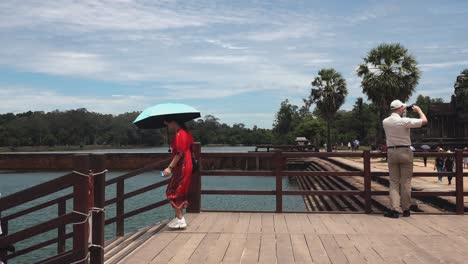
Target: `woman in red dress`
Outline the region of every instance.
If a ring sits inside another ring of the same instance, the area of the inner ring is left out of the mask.
[[[166,195],[175,212],[175,217],[172,221],[168,223],[168,227],[173,228],[185,228],[187,225],[184,217],[183,216],[183,209],[188,207],[188,202],[186,199],[192,173],[192,158],[191,147],[193,143],[193,138],[191,133],[187,129],[183,123],[176,120],[168,120],[164,122],[169,129],[176,132],[171,144],[172,152],[171,156],[172,160],[169,166],[164,171],[164,176],[169,176],[172,172],[172,178],[171,178],[166,191]]]

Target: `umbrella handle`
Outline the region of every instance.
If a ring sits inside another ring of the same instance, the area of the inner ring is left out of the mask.
[[[169,134],[168,127],[166,127],[166,131],[168,146],[168,153],[171,153],[171,146]]]

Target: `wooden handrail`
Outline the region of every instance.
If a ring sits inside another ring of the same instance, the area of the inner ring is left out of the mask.
[[[117,183],[117,182],[121,181],[126,180],[139,175],[146,172],[151,171],[155,169],[160,168],[161,165],[165,164],[167,165],[170,160],[169,158],[164,160],[153,163],[150,164],[142,168],[141,168],[134,170],[122,175],[106,181],[106,186]]]
[[[113,198],[109,200],[105,201],[105,206],[107,206],[116,203],[119,199],[123,199],[123,200],[131,198],[138,195],[146,192],[151,191],[158,188],[166,185],[169,183],[170,179],[165,179],[165,180],[149,185],[144,187],[125,194],[121,197],[117,198]]]
[[[362,152],[280,152],[282,151],[270,152],[234,153],[202,153],[201,156],[207,158],[223,158],[227,157],[244,158],[272,158],[273,162],[276,166],[270,170],[259,170],[255,171],[245,170],[202,170],[200,177],[205,176],[275,176],[276,187],[274,191],[266,190],[200,190],[195,190],[194,193],[198,193],[206,195],[276,195],[276,208],[275,212],[282,212],[282,195],[359,195],[363,197],[365,202],[365,213],[371,213],[372,195],[388,195],[388,191],[371,191],[372,177],[383,176],[389,176],[388,172],[372,172],[370,164],[372,158],[381,157],[385,157],[386,153],[377,153],[366,150]],[[310,190],[302,191],[288,191],[282,190],[282,177],[291,177],[289,176],[302,177],[309,176],[330,177],[334,177],[338,176],[343,177],[362,176],[364,179],[364,189],[357,191]],[[360,171],[334,172],[335,171],[286,171],[282,169],[282,165],[285,159],[292,158],[300,158],[303,157],[319,157],[323,158],[336,157],[353,157],[362,158],[364,163],[364,169]],[[420,152],[414,154],[415,157],[440,157],[455,156],[457,167],[456,172],[415,172],[412,177],[436,177],[442,175],[453,175],[456,179],[456,191],[442,191],[438,192],[428,191],[412,191],[413,197],[434,196],[457,196],[457,214],[463,214],[464,209],[463,198],[466,194],[463,190],[463,177],[468,176],[468,173],[463,173],[462,166],[462,162],[463,156],[468,156],[468,154],[458,150],[454,153]]]
[[[48,246],[59,242],[61,238],[62,239],[65,240],[73,237],[73,233],[72,232],[67,234],[62,237],[59,237],[51,239],[35,245],[31,246],[27,248],[16,251],[8,256],[11,258],[14,258],[19,256],[24,255],[31,252]],[[65,252],[65,250],[64,249],[62,252],[58,252],[61,253]]]
[[[123,236],[125,233],[125,219],[162,206],[168,203],[167,201],[158,202],[126,213],[125,210],[125,200],[161,187],[167,185],[169,179],[138,189],[128,193],[125,193],[125,181],[146,172],[154,170],[168,164],[170,162],[170,158],[153,163],[106,181],[104,185],[108,186],[116,183],[116,197],[103,202],[103,206],[107,206],[112,204],[116,204],[116,216],[112,218],[103,221],[103,225],[108,225],[116,222],[116,236]]]
[[[57,253],[64,256],[66,238],[73,238],[73,255],[77,259],[86,257],[88,253],[88,229],[87,224],[88,206],[87,202],[88,196],[88,178],[73,172],[52,180],[23,190],[0,199],[0,207],[2,211],[13,208],[17,206],[63,190],[67,188],[73,188],[73,193],[55,199],[23,210],[6,216],[2,220],[5,234],[0,239],[0,248],[4,248],[9,245],[19,242],[55,229],[58,230],[57,237],[28,247],[17,251],[11,254],[7,254],[2,251],[0,256],[4,262],[12,258],[29,253],[57,242]],[[52,219],[10,234],[8,231],[8,222],[30,213],[46,208],[55,204],[58,204],[58,216]],[[89,169],[89,155],[76,155],[74,159],[76,171],[87,173]],[[74,206],[72,212],[66,213],[66,201],[73,198]],[[65,225],[73,224],[74,229],[73,233],[65,234]],[[64,259],[56,256],[53,258],[61,263],[64,263]],[[79,255],[75,252],[81,252]]]
[[[56,205],[73,198],[73,194],[69,194],[64,196],[63,196],[35,206],[14,213],[10,215],[6,216],[1,219],[4,221],[10,221],[14,219],[28,214],[51,206]]]
[[[189,192],[190,206],[187,212],[201,212],[201,195],[271,195],[276,197],[276,212],[283,212],[283,195],[357,195],[363,197],[365,201],[365,212],[370,213],[372,196],[388,195],[388,191],[371,191],[371,177],[382,176],[388,176],[388,172],[373,172],[370,166],[371,158],[384,157],[385,153],[374,153],[367,151],[359,153],[335,152],[327,153],[305,152],[293,152],[221,153],[202,153],[199,144],[195,144],[193,152],[201,169],[193,174]],[[73,186],[73,193],[40,204],[6,216],[2,219],[6,228],[5,236],[0,238],[0,247],[21,241],[32,236],[51,230],[58,229],[57,237],[18,251],[7,256],[14,257],[25,254],[43,247],[56,243],[58,255],[45,261],[47,263],[62,263],[65,258],[78,260],[84,258],[88,253],[88,225],[84,224],[74,225],[73,233],[65,234],[65,225],[85,220],[83,214],[88,213],[88,177],[74,173],[70,173],[59,178],[27,189],[0,199],[0,211],[4,211],[19,205]],[[168,204],[167,200],[156,202],[125,213],[125,200],[166,185],[170,181],[168,179],[125,193],[125,181],[140,174],[162,167],[168,163],[170,159],[166,159],[106,181],[105,174],[96,175],[94,179],[94,207],[103,208],[108,205],[116,204],[117,213],[115,217],[105,220],[103,211],[96,212],[93,216],[93,232],[92,243],[104,246],[104,226],[116,222],[116,233],[119,237],[125,233],[124,220],[128,218]],[[283,178],[292,176],[344,177],[360,176],[364,178],[364,188],[360,190],[283,190],[282,182]],[[302,172],[285,170],[284,166],[287,159],[303,157],[353,157],[362,158],[364,163],[364,169],[359,171],[336,172],[332,171],[312,171]],[[202,190],[200,178],[204,176],[275,176],[275,190]],[[415,157],[445,157],[451,155],[455,156],[456,170],[452,173],[415,172],[413,177],[433,177],[450,174],[456,177],[456,190],[439,192],[429,191],[418,191],[412,192],[413,197],[432,196],[456,196],[456,214],[463,214],[464,209],[463,198],[468,193],[463,191],[463,179],[468,173],[463,173],[462,160],[467,154],[457,150],[454,154],[427,152],[415,153]],[[51,220],[12,234],[8,234],[8,221],[56,204],[58,205],[58,217]],[[101,171],[105,169],[106,156],[102,154],[92,155],[76,155],[75,166],[79,172],[87,174],[91,168],[95,171]],[[203,169],[203,159],[220,159],[235,165],[240,164],[246,170],[216,170]],[[103,250],[97,247],[90,250],[91,263],[103,263]],[[105,187],[112,184],[116,184],[117,196],[105,201]],[[65,252],[65,239],[73,237],[73,251]],[[66,213],[66,201],[73,198],[75,212]],[[261,169],[258,165],[261,158],[267,159],[267,169]],[[256,161],[258,170],[250,170],[252,165],[250,161]]]
[[[0,199],[0,211],[4,211],[17,206],[39,198],[62,190],[70,187],[74,185],[77,181],[74,173],[70,173],[63,176],[41,184],[37,185],[15,193],[4,197]]]
[[[25,240],[25,238],[33,237],[42,233],[44,233],[54,229],[56,229],[62,225],[67,224],[83,221],[85,217],[76,213],[70,213],[56,218],[31,227],[3,237],[0,240],[0,248],[3,248],[9,245],[16,243],[20,241]]]

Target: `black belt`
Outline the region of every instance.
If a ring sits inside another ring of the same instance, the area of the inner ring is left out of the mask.
[[[388,148],[407,148],[411,146],[408,145],[398,145],[394,146],[388,146]]]

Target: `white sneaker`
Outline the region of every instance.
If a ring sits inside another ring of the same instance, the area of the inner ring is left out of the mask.
[[[167,224],[168,227],[174,229],[182,229],[187,227],[187,224],[184,217],[183,217],[180,219],[176,218],[174,222],[171,221],[171,222]]]
[[[170,225],[174,225],[178,219],[179,218],[175,217],[168,223],[167,222],[168,227]]]

